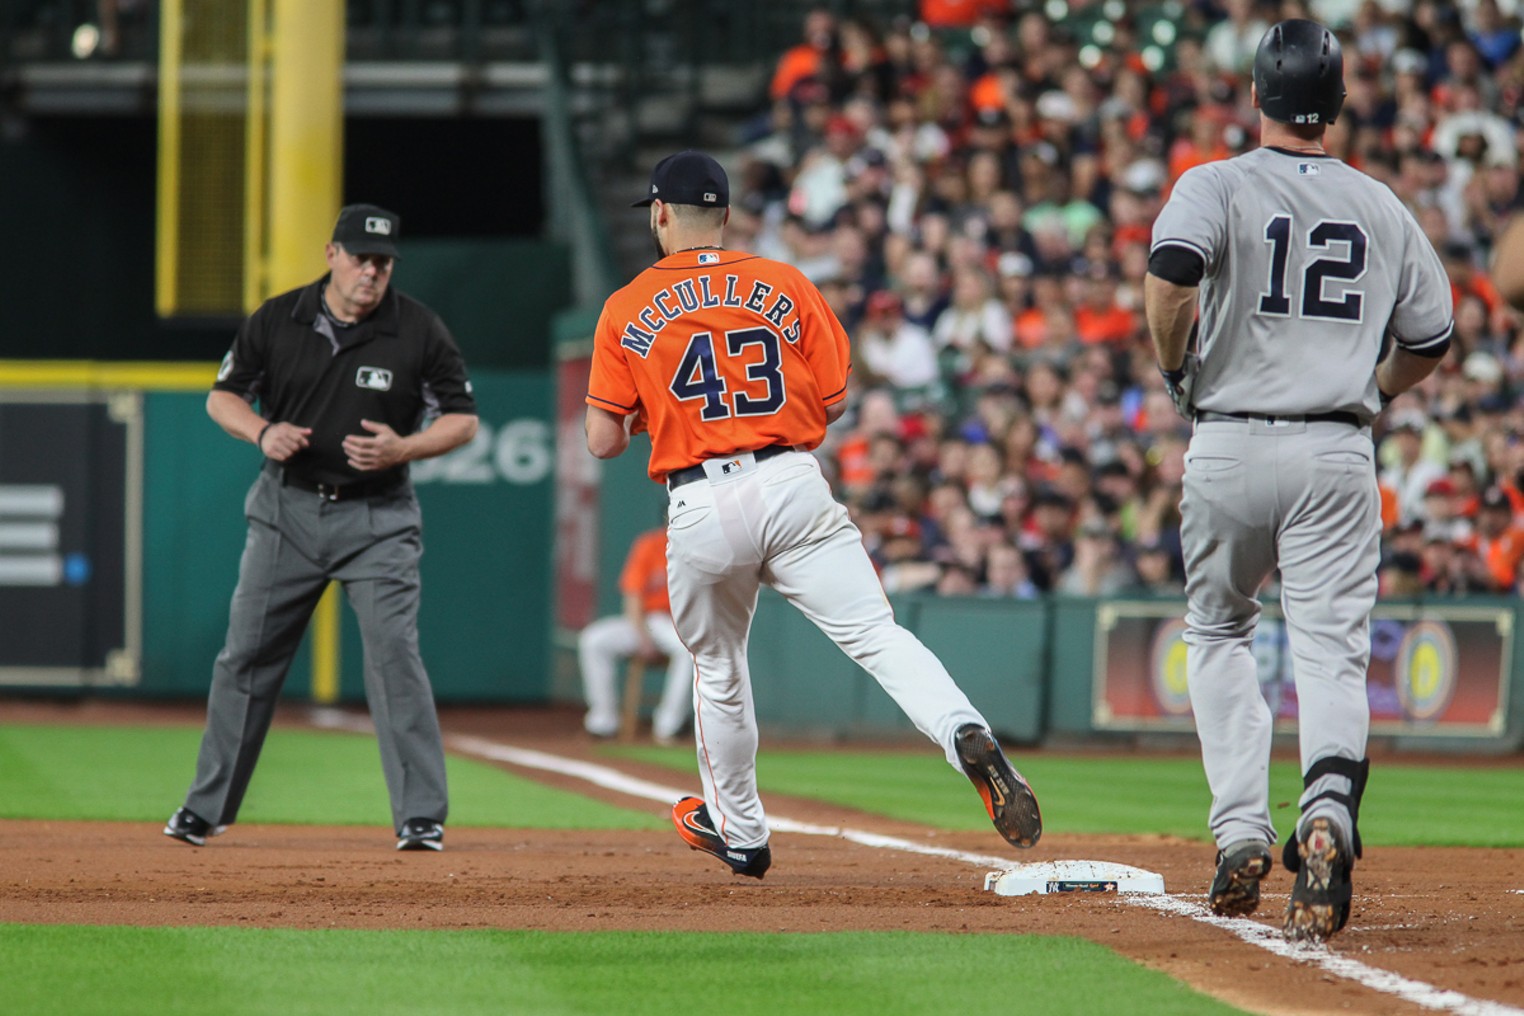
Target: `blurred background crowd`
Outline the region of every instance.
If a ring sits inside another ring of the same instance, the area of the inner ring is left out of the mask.
[[[1348,102],[1325,140],[1329,152],[1389,185],[1415,215],[1446,264],[1455,294],[1455,343],[1440,370],[1376,421],[1384,527],[1381,587],[1385,596],[1513,592],[1524,552],[1524,355],[1519,316],[1500,301],[1487,273],[1495,236],[1520,202],[1518,124],[1524,112],[1524,53],[1517,0],[1124,3],[1119,0],[922,0],[918,18],[880,24],[811,12],[798,43],[778,57],[768,108],[743,127],[726,245],[793,263],[819,286],[852,336],[855,407],[821,450],[889,589],[1000,597],[1179,594],[1182,589],[1178,506],[1189,425],[1175,414],[1158,374],[1140,303],[1152,222],[1176,179],[1192,166],[1251,150],[1259,128],[1248,85],[1253,55],[1265,28],[1284,17],[1312,17],[1337,30],[1344,47]]]

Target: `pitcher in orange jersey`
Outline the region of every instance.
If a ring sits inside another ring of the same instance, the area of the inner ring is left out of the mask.
[[[848,337],[818,291],[792,266],[721,247],[729,209],[728,179],[719,164],[705,154],[685,150],[657,163],[646,199],[659,261],[607,300],[596,330],[586,421],[588,448],[599,459],[623,454],[634,431],[649,430],[652,448],[648,472],[668,487],[668,588],[676,631],[695,658],[695,729],[704,798],[684,797],[673,808],[673,822],[687,845],[723,860],[736,874],[761,878],[771,865],[768,829],[755,778],[757,735],[746,649],[760,583],[765,582],[791,601],[880,683],[922,732],[943,747],[948,761],[974,782],[998,831],[1016,847],[1035,845],[1042,828],[1037,802],[1027,783],[1007,760],[987,725],[933,654],[896,622],[858,532],[810,454],[843,411],[850,360]]]

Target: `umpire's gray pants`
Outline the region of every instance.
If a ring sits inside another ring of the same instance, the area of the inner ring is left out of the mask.
[[[209,698],[207,724],[185,807],[216,826],[235,821],[272,719],[279,693],[315,606],[330,579],[341,581],[358,620],[364,647],[364,680],[396,829],[408,818],[446,819],[447,788],[441,735],[430,684],[418,650],[417,616],[420,595],[421,513],[410,483],[385,496],[334,502],[280,483],[279,471],[266,467],[249,492],[245,506],[249,528],[232,603],[226,643],[215,662]],[[314,793],[321,793],[322,774],[313,774]]]
[[[1187,598],[1188,687],[1213,802],[1209,822],[1219,848],[1246,839],[1277,840],[1269,809],[1268,773],[1273,717],[1260,691],[1251,644],[1260,609],[1255,593],[1278,566],[1297,696],[1302,772],[1323,756],[1364,759],[1369,723],[1366,677],[1369,654],[1369,613],[1376,599],[1380,522],[1373,446],[1369,431],[1334,422],[1211,421],[1198,424],[1187,454],[1181,510]],[[1351,825],[1346,807],[1324,798],[1302,816],[1302,823],[1325,816],[1347,832]],[[1304,791],[1303,803],[1326,789],[1348,793],[1350,780],[1330,775]]]

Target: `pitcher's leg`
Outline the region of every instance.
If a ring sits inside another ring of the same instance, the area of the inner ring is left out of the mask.
[[[232,598],[226,641],[216,659],[209,693],[206,725],[197,758],[196,774],[185,801],[185,807],[214,826],[234,823],[268,732],[281,688],[316,603],[327,583],[326,575],[271,526],[251,520],[241,561],[239,579]]]
[[[693,653],[695,678],[693,694],[697,756],[704,796],[717,832],[729,847],[749,849],[767,844],[768,836],[765,814],[757,789],[755,767],[758,738],[747,657],[748,634],[756,604],[759,583],[755,575],[742,571],[723,577],[672,567],[669,559],[669,589],[676,626]]]
[[[920,731],[943,748],[949,764],[962,771],[954,742],[956,730],[967,722],[988,725],[936,656],[910,632],[896,622],[880,582],[845,507],[832,502],[822,539],[780,551],[769,560],[764,579],[798,608],[857,663],[870,673]]]
[[[622,616],[611,616],[591,622],[578,636],[578,657],[587,708],[583,726],[589,733],[603,737],[613,736],[619,728],[619,699],[616,684],[616,671],[618,660],[634,652],[637,646],[636,634],[628,619]]]

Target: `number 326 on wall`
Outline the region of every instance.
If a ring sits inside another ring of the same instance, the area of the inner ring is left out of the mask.
[[[482,420],[474,438],[467,444],[445,455],[411,464],[411,475],[414,483],[487,484],[498,480],[517,485],[532,485],[549,477],[553,462],[550,440],[550,426],[546,421],[524,417],[496,427]]]

